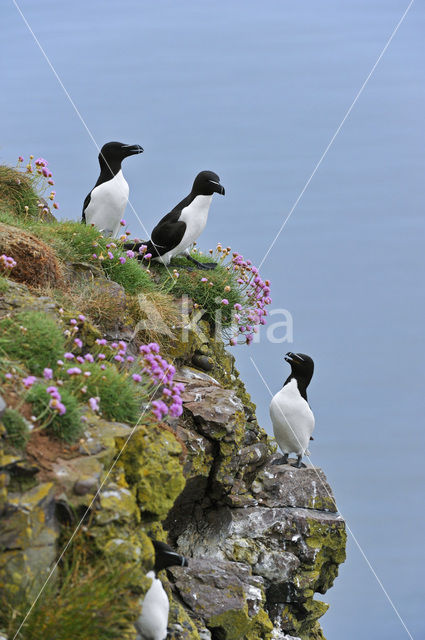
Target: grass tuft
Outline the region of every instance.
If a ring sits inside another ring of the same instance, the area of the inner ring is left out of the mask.
[[[233,305],[242,302],[242,296],[237,283],[237,276],[231,270],[227,270],[225,266],[218,264],[214,270],[206,271],[195,268],[187,270],[188,262],[186,258],[174,258],[168,270],[161,265],[151,264],[151,270],[158,274],[163,287],[175,297],[188,296],[204,310],[206,319],[214,325],[220,323],[223,328],[231,326]],[[198,251],[191,254],[200,262],[212,262],[211,256],[200,255]],[[169,271],[175,270],[180,274],[170,283]],[[227,305],[222,304],[223,299],[228,301]],[[207,278],[207,282],[202,282],[202,278]],[[230,290],[225,291],[228,286]]]
[[[7,433],[7,438],[13,446],[19,449],[24,449],[30,436],[30,432],[26,421],[20,413],[14,409],[7,408],[1,418]]]
[[[42,595],[35,603],[19,595],[7,598],[3,597],[0,603],[0,625],[9,638],[14,638],[21,623],[30,606],[34,605],[18,636],[16,640],[117,640],[133,640],[135,636],[134,622],[140,612],[137,597],[129,591],[128,585],[130,581],[132,566],[122,566],[115,562],[106,562],[103,557],[87,558],[87,548],[80,543],[70,550],[62,565],[59,581],[50,580]]]
[[[11,317],[6,317],[0,320],[0,350],[6,353],[10,359],[25,363],[31,373],[35,375],[41,375],[45,367],[55,368],[58,359],[63,355],[65,348],[64,337],[61,330],[53,318],[45,313],[37,311],[26,311]]]
[[[48,432],[62,440],[69,443],[75,442],[81,435],[83,431],[83,425],[81,421],[81,408],[77,398],[67,389],[61,388],[60,393],[62,402],[66,408],[66,413],[60,416],[57,411],[49,408],[49,404],[51,397],[46,391],[47,384],[39,383],[31,388],[26,397],[26,401],[32,404],[34,414],[45,427]]]
[[[83,398],[96,397],[100,398],[100,408],[103,416],[109,420],[131,424],[135,424],[140,414],[140,406],[144,398],[142,392],[141,387],[137,387],[130,376],[124,373],[120,373],[116,367],[112,365],[107,365],[103,371],[98,363],[82,365],[81,370],[91,372],[91,375],[84,379],[84,385],[87,390]],[[67,383],[67,387],[75,391],[81,385],[80,376],[71,377]]]
[[[4,165],[0,165],[0,200],[2,212],[28,219],[39,217],[39,210],[38,205],[39,201],[39,197],[35,192],[30,177],[15,169]],[[24,210],[26,205],[29,211]]]

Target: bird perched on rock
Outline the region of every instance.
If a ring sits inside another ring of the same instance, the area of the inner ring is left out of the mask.
[[[190,193],[167,214],[159,222],[152,231],[151,240],[146,243],[127,243],[124,248],[138,251],[143,244],[148,245],[144,255],[151,255],[152,259],[162,263],[168,265],[172,257],[183,254],[199,268],[204,269],[211,269],[216,267],[212,262],[208,264],[199,262],[191,256],[189,248],[197,239],[205,228],[212,199],[214,192],[225,196],[225,189],[220,183],[218,175],[210,171],[202,171],[196,176]]]
[[[99,153],[100,175],[95,185],[85,199],[83,206],[82,222],[87,224],[96,226],[104,236],[118,237],[120,225],[127,204],[129,193],[129,186],[122,173],[121,164],[126,157],[142,153],[144,149],[139,145],[130,145],[119,142],[109,142],[104,145]]]
[[[284,457],[274,461],[273,464],[288,464],[288,454],[293,452],[297,454],[297,462],[292,465],[299,469],[302,465],[301,461],[307,449],[315,424],[314,416],[307,400],[307,388],[313,375],[314,367],[313,360],[305,354],[288,352],[284,358],[291,366],[291,373],[285,382],[282,388],[273,398],[270,405],[270,414],[273,425],[274,436]]]
[[[141,614],[135,624],[135,626],[140,638],[144,640],[165,640],[167,635],[167,630],[169,610],[169,604],[168,597],[163,587],[161,582],[157,577],[157,573],[164,568],[171,566],[188,566],[188,562],[186,558],[180,555],[165,543],[157,541],[152,541],[155,551],[155,562],[154,569],[145,575],[153,581],[142,602]]]

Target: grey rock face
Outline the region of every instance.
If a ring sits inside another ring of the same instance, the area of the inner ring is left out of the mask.
[[[2,417],[7,407],[6,403],[1,395],[0,396],[0,418]]]

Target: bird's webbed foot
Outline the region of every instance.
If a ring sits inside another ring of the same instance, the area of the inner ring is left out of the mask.
[[[204,263],[200,262],[194,258],[190,254],[186,254],[186,258],[195,264],[199,269],[204,270],[212,270],[216,268],[217,264],[218,263]]]
[[[284,465],[288,464],[288,453],[284,453],[283,457],[275,459],[272,463],[272,465]]]
[[[292,466],[299,469],[300,468],[306,468],[306,466],[305,464],[301,462],[302,458],[302,455],[299,455],[298,454],[296,463],[292,463],[291,466]]]

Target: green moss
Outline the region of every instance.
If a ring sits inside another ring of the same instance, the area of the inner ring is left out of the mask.
[[[243,609],[227,611],[212,617],[207,621],[208,627],[215,630],[216,636],[223,640],[257,640],[260,638],[263,640],[270,640],[273,626],[266,612],[262,609],[253,617],[249,617],[247,604]]]
[[[65,348],[65,343],[62,331],[51,316],[39,311],[25,311],[11,317],[6,317],[0,320],[0,349],[12,359],[24,363],[32,374],[41,375],[45,367],[55,368],[57,360],[63,355]]]
[[[135,487],[139,504],[142,512],[147,512],[161,519],[165,518],[177,497],[182,491],[185,485],[185,480],[179,458],[182,451],[181,446],[172,433],[155,425],[141,426],[132,437],[121,458],[125,468],[127,482]]]
[[[67,442],[74,442],[80,437],[83,431],[83,425],[81,421],[81,408],[77,399],[70,391],[63,388],[60,389],[61,401],[66,406],[66,413],[62,415],[50,408],[49,404],[51,397],[46,390],[46,384],[38,383],[31,388],[26,398],[33,406],[33,413],[46,428],[48,432]]]
[[[13,409],[9,408],[3,414],[2,421],[6,429],[8,441],[14,446],[19,449],[24,449],[29,438],[30,434],[27,422],[19,412]]]

